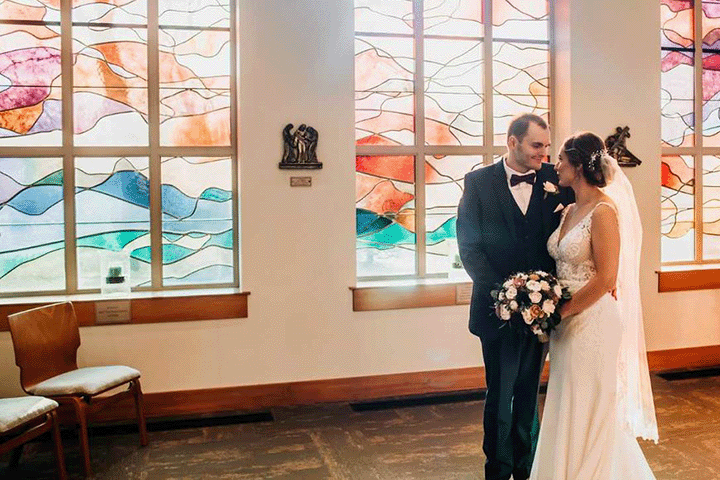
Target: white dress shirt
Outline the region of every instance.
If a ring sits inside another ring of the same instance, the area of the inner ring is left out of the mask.
[[[522,182],[514,186],[510,186],[510,179],[512,175],[525,175],[533,172],[532,170],[525,173],[521,173],[509,167],[507,163],[507,159],[503,159],[503,165],[505,170],[509,189],[516,203],[524,215],[526,214],[533,191],[533,185],[525,182]]]

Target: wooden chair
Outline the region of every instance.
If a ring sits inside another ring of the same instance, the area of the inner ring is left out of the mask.
[[[10,465],[11,469],[16,466],[20,458],[24,444],[48,431],[52,431],[57,474],[61,480],[67,479],[60,434],[56,411],[58,403],[52,400],[41,397],[30,396],[24,397],[0,399],[0,455],[14,450]]]
[[[79,430],[80,448],[84,463],[84,469],[87,476],[91,475],[90,457],[88,435],[88,416],[101,409],[111,400],[117,400],[130,395],[134,397],[141,445],[146,446],[148,441],[139,371],[126,366],[106,366],[77,368],[77,351],[80,345],[79,327],[73,306],[69,301],[36,308],[8,316],[11,336],[14,348],[16,365],[20,367],[21,385],[24,391],[31,395],[37,395],[52,398],[62,405],[70,405],[74,411]],[[97,396],[126,384],[128,389],[109,396]]]

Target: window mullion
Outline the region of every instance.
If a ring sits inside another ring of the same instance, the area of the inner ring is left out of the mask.
[[[72,6],[70,1],[61,2],[60,10],[61,18],[61,59],[62,133],[63,181],[65,255],[65,289],[68,294],[74,294],[78,291],[76,235],[75,198],[75,174],[73,148],[74,143],[73,100],[73,71]]]
[[[150,213],[151,259],[151,284],[153,289],[161,289],[163,276],[162,227],[161,169],[159,119],[159,55],[158,0],[148,0],[148,30],[147,34],[148,42],[148,84],[149,161]]]
[[[233,240],[233,256],[234,268],[233,279],[236,286],[240,286],[240,226],[239,177],[238,124],[237,104],[238,102],[238,70],[237,66],[238,60],[238,31],[237,26],[239,13],[236,8],[236,4],[235,0],[230,0],[229,4],[230,10],[230,54],[231,58],[230,65],[230,86],[231,104],[230,102],[231,113],[230,118],[232,158],[232,182],[233,200],[232,207],[234,239]]]
[[[423,0],[413,0],[414,10],[415,66],[414,84],[415,98],[415,141],[416,147],[415,164],[415,214],[416,260],[416,274],[422,278],[426,275],[426,233],[425,210],[425,129],[424,94],[425,89],[424,72],[424,40],[423,36],[424,24]]]
[[[694,63],[695,67],[694,90],[695,145],[697,153],[694,157],[694,201],[695,243],[695,262],[701,262],[703,258],[703,137],[702,107],[703,91],[702,76],[703,72],[702,29],[702,2],[698,0],[694,4],[694,34],[695,42]]]
[[[492,10],[492,0],[483,0],[483,67],[484,79],[483,83],[484,101],[484,109],[483,113],[484,119],[484,139],[483,143],[485,148],[484,163],[490,166],[493,162],[494,154],[494,131],[493,98],[493,71],[492,67],[493,49]]]

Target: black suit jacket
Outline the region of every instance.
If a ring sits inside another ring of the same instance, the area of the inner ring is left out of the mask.
[[[513,211],[517,208],[507,183],[503,160],[490,166],[468,173],[465,177],[464,191],[458,207],[457,236],[460,255],[465,269],[473,280],[473,291],[470,309],[469,330],[484,341],[490,341],[498,335],[502,321],[496,317],[492,308],[494,302],[489,293],[513,272],[514,260],[520,245],[517,237]],[[561,212],[556,210],[561,202],[564,207],[575,201],[572,189],[565,187],[558,187],[558,194],[545,193],[543,186],[548,182],[554,186],[558,186],[558,178],[552,164],[544,163],[537,173],[535,187],[542,195],[542,225],[544,242],[542,248],[546,252],[546,240],[558,226]]]

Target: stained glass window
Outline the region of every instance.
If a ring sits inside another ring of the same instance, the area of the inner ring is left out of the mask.
[[[661,0],[662,28],[661,32],[662,78],[661,102],[662,110],[662,197],[661,202],[662,261],[667,264],[700,263],[720,263],[720,5],[719,1]],[[696,132],[694,125],[702,125],[702,132]],[[701,38],[695,38],[694,31],[701,31]]]
[[[512,1],[504,0],[355,0],[356,173],[357,274],[360,279],[444,277],[457,270],[455,224],[457,205],[462,193],[464,175],[473,169],[490,164],[505,151],[506,131],[511,117],[531,111],[548,119],[549,105],[549,13],[547,0]]]
[[[237,69],[235,54],[235,1],[225,0],[93,0],[53,1],[0,0],[0,296],[31,293],[79,293],[99,291],[103,280],[103,258],[119,255],[129,260],[129,284],[134,289],[186,288],[239,285],[236,133],[232,133],[237,107],[234,83]],[[61,15],[73,19],[67,29],[61,28]]]

